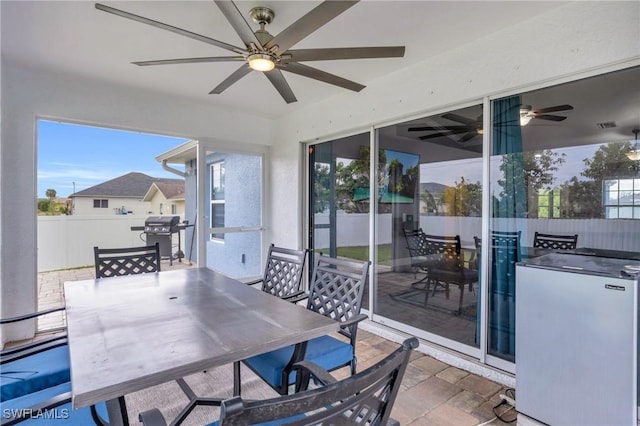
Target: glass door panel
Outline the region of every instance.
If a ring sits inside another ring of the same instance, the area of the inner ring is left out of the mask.
[[[478,105],[378,129],[378,158],[377,195],[377,269],[374,313],[394,321],[425,332],[427,338],[458,349],[462,347],[478,347],[479,285],[474,239],[481,236],[482,190],[482,107]]]
[[[310,265],[313,265],[314,253],[320,252],[326,255],[361,260],[369,260],[369,199],[368,195],[369,181],[369,133],[365,133],[309,146],[309,231]],[[364,293],[363,308],[368,310],[368,294]]]
[[[636,257],[640,251],[640,169],[638,160],[631,154],[636,145],[633,129],[639,127],[640,86],[636,83],[640,77],[640,66],[495,100],[492,104],[492,130],[490,166],[490,221],[489,284],[487,344],[488,362],[500,367],[498,361],[517,362],[515,326],[516,315],[517,281],[515,262],[542,255],[557,249],[536,247],[536,233],[577,238],[576,251],[594,255]],[[619,107],[626,112],[612,115],[611,111]]]

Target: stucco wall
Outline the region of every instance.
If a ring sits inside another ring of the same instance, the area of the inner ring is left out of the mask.
[[[35,208],[36,190],[36,119],[40,117],[52,119],[71,120],[85,124],[92,124],[194,139],[207,138],[236,145],[241,143],[270,144],[273,124],[270,120],[237,112],[205,103],[197,103],[166,95],[113,85],[107,82],[90,80],[77,76],[47,72],[9,63],[3,58],[1,65],[2,73],[2,116],[0,166],[2,185],[1,197],[3,206],[10,204],[11,208],[0,211],[0,274],[2,300],[0,314],[4,317],[36,310],[37,267],[36,214]],[[2,342],[28,336],[33,328],[25,327],[20,329],[16,328],[0,337]],[[2,44],[11,42],[3,37]]]
[[[291,182],[293,185],[268,185],[269,241],[286,246],[297,246],[301,238],[300,230],[303,216],[300,157],[300,141],[322,138],[358,129],[367,130],[373,124],[421,113],[442,111],[459,102],[523,88],[529,89],[562,81],[640,63],[640,2],[573,2],[460,48],[448,52],[374,82],[358,94],[347,92],[331,99],[294,112],[276,121],[240,114],[232,110],[133,88],[117,86],[104,81],[91,81],[78,76],[36,70],[2,60],[0,72],[2,99],[0,167],[1,194],[0,199],[0,247],[1,315],[5,316],[34,310],[36,305],[36,161],[36,118],[67,119],[86,124],[104,125],[195,139],[206,138],[233,143],[274,144],[268,165],[271,182]],[[0,337],[1,341],[27,335],[28,330],[23,329]],[[2,44],[12,42],[3,38]]]
[[[144,216],[148,216],[150,211],[152,210],[152,206],[150,202],[146,202],[139,199],[111,197],[78,197],[75,199],[74,210],[74,215],[87,216],[93,216],[116,215],[116,209],[120,210],[124,207],[125,210],[131,214]],[[93,204],[94,199],[108,199],[108,208],[95,208]]]

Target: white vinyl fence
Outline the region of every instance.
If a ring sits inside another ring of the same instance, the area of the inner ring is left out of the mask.
[[[632,251],[640,252],[640,220],[626,219],[493,219],[493,227],[497,230],[509,230],[518,229],[522,230],[522,242],[523,246],[532,245],[535,232],[554,234],[578,234],[578,247],[583,247]],[[420,216],[420,226],[425,233],[435,235],[460,235],[463,246],[473,246],[473,236],[481,237],[481,217],[471,217],[427,216]],[[337,246],[368,246],[369,233],[368,222],[369,215],[365,213],[353,214],[337,213]],[[378,215],[378,244],[391,244],[391,214]],[[317,229],[315,233],[315,247],[329,247],[329,229]],[[329,224],[328,215],[316,214],[316,224]]]
[[[100,217],[62,216],[38,216],[38,271],[45,271],[93,265],[93,246],[122,247],[144,245],[144,235],[139,231],[130,231],[131,226],[143,226],[146,217],[132,215],[122,216],[111,215]],[[622,250],[640,252],[640,220],[624,219],[521,219],[514,225],[514,220],[502,219],[494,221],[494,228],[499,229],[522,229],[523,245],[532,245],[534,232],[557,234],[579,234],[578,246],[594,248]],[[420,227],[427,233],[438,235],[460,235],[464,246],[473,246],[473,236],[481,236],[481,218],[430,216],[420,216]],[[337,246],[367,246],[369,241],[369,214],[337,213]],[[378,215],[378,244],[391,244],[391,214]],[[327,229],[320,229],[315,231],[316,239],[316,247],[329,247],[329,233]],[[316,215],[316,224],[328,223],[328,215]],[[186,252],[184,237],[181,248]],[[177,243],[177,237],[174,233],[174,247]]]
[[[94,265],[93,246],[106,247],[122,247],[141,246],[146,244],[142,231],[131,231],[131,226],[143,226],[147,216],[129,215],[111,215],[107,216],[38,216],[38,272]],[[177,236],[174,235],[174,244],[177,244]]]

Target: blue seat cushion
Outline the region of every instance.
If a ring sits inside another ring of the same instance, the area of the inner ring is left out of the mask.
[[[15,398],[66,382],[70,381],[70,371],[69,350],[68,345],[63,345],[58,347],[46,350],[2,365],[0,376],[0,401],[4,401]]]
[[[89,407],[73,410],[70,402],[40,413],[32,413],[33,418],[20,422],[20,425],[41,425],[58,424],[68,426],[84,426],[94,424]],[[72,391],[70,382],[67,382],[9,400],[3,401],[2,406],[3,413],[13,413],[17,410],[23,410],[61,394]],[[106,404],[102,403],[96,405],[97,413],[107,422],[108,418]]]
[[[305,360],[312,361],[324,369],[330,371],[349,364],[354,357],[353,348],[350,344],[330,336],[323,336],[309,341],[307,345]],[[290,346],[250,358],[244,361],[249,367],[271,385],[278,388],[282,385],[282,372],[284,368],[290,360],[293,354],[294,346]],[[295,383],[295,374],[293,371],[289,377],[289,384]]]

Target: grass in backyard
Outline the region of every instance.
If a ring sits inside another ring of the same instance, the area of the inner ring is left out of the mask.
[[[368,260],[369,256],[369,246],[346,246],[346,247],[337,247],[338,256],[358,260]],[[391,255],[391,244],[378,245],[378,264],[391,265],[392,256]]]

